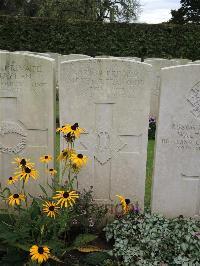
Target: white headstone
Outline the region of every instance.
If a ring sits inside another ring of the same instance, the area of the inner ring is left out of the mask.
[[[134,60],[140,62],[141,62],[141,59],[137,57],[120,57],[120,59]]]
[[[40,56],[54,59],[55,61],[55,86],[58,93],[59,82],[60,72],[60,67],[61,55],[57,53],[53,53],[49,52],[47,53],[43,53],[28,51],[18,51],[15,53],[26,54],[24,55],[28,54]]]
[[[161,70],[162,68],[172,66],[177,64],[177,63],[170,60],[164,59],[152,59],[150,60],[145,60],[145,63],[152,65],[153,69],[154,79],[154,84],[151,92],[150,109],[150,116],[152,116],[156,118],[158,117],[159,107],[160,88],[161,76]]]
[[[200,217],[200,65],[187,65],[167,68],[162,70],[162,81],[160,103],[159,121],[158,122],[156,147],[154,176],[153,185],[153,195],[152,208],[153,212],[158,212],[170,217],[182,215],[187,216],[196,216]]]
[[[36,167],[40,173],[39,182],[45,186],[47,176],[45,168],[39,161],[39,156],[46,154],[50,154],[54,156],[54,136],[55,132],[54,115],[54,60],[39,56],[16,53],[2,52],[0,55],[0,158],[1,180],[2,183],[13,174],[13,166],[12,162],[14,157],[25,157],[36,163]],[[37,193],[33,182],[29,190],[31,194]]]
[[[200,64],[200,60],[195,60],[197,61],[190,62],[187,64]]]
[[[94,187],[95,197],[99,201],[108,203],[112,200],[116,199],[115,194],[121,194],[132,200],[137,198],[142,208],[144,201],[145,180],[147,148],[148,121],[151,77],[152,73],[149,65],[127,60],[113,59],[91,59],[66,62],[61,64],[60,112],[60,118],[61,124],[78,122],[80,126],[88,130],[81,136],[77,149],[81,152],[89,156],[88,166],[82,172],[79,178],[80,187],[88,187],[92,185]],[[60,149],[64,149],[63,144]]]
[[[82,54],[70,54],[66,55],[62,55],[61,58],[61,62],[67,61],[70,60],[84,59],[91,58],[90,56]]]
[[[181,59],[171,59],[170,61],[177,63],[175,64],[178,65],[185,65],[193,61],[190,60],[188,59],[179,58]]]

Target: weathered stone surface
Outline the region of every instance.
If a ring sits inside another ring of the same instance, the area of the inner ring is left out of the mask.
[[[170,217],[182,215],[187,216],[196,216],[200,217],[200,74],[200,65],[186,65],[176,67],[166,68],[162,70],[162,82],[160,102],[160,108],[157,134],[153,188],[153,195],[152,208],[153,212],[158,212]]]
[[[135,57],[120,57],[120,59],[134,60],[140,62],[141,62],[141,58]]]
[[[177,65],[177,62],[175,61],[164,59],[158,59],[154,58],[156,59],[146,60],[145,59],[145,63],[152,65],[153,69],[154,78],[153,82],[154,84],[151,92],[150,109],[150,116],[152,116],[156,118],[158,117],[159,107],[160,88],[161,78],[161,69],[165,67],[169,67],[172,66]]]
[[[1,52],[0,55],[0,157],[1,183],[13,174],[13,164],[10,164],[14,157],[26,156],[36,163],[36,167],[40,173],[39,182],[44,186],[47,180],[47,175],[45,171],[45,167],[39,163],[39,157],[45,153],[54,155],[54,134],[55,130],[54,119],[54,60],[39,56],[17,53]],[[35,194],[36,190],[34,183],[30,181],[33,184],[29,186],[29,192]]]
[[[188,59],[179,58],[181,59],[171,59],[170,61],[177,63],[175,64],[178,65],[185,65],[193,61],[190,60]]]
[[[143,206],[144,198],[146,163],[148,122],[151,75],[151,66],[127,60],[111,59],[91,59],[87,60],[80,60],[62,63],[61,68],[60,109],[60,118],[61,124],[78,122],[80,126],[88,130],[81,137],[77,147],[79,151],[89,156],[89,161],[87,166],[82,172],[79,177],[80,188],[93,186],[96,199],[108,203],[115,198],[115,194],[121,194],[130,199],[138,200],[141,206]],[[61,150],[65,147],[62,142]]]
[[[67,61],[70,60],[74,60],[83,59],[92,58],[90,56],[82,54],[69,54],[67,55],[62,55],[61,58],[61,62]]]
[[[197,61],[189,62],[189,64],[200,64],[200,60],[195,60]]]

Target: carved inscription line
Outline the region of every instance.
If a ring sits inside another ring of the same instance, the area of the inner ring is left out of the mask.
[[[186,124],[179,122],[173,122],[171,126],[171,131],[173,135],[173,138],[166,137],[161,139],[161,143],[165,145],[173,145],[179,150],[187,150],[200,151],[200,124]]]

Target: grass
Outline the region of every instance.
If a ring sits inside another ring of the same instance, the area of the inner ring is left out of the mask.
[[[154,147],[155,141],[153,140],[149,140],[148,144],[147,157],[146,172],[146,176],[145,193],[145,206],[146,208],[150,208],[151,196],[152,178],[153,169],[154,153]]]

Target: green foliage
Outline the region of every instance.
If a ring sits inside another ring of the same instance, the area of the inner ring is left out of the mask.
[[[182,0],[180,1],[181,7],[177,10],[171,10],[172,17],[173,18],[169,21],[176,24],[182,24],[191,23],[200,24],[200,1],[196,0]]]
[[[99,0],[42,0],[44,1],[36,0],[1,0],[0,5],[0,13],[5,14],[23,16],[40,17],[63,18],[73,20],[80,19],[84,20],[99,21],[117,21],[121,20],[124,21],[132,21],[137,18],[137,14],[139,10],[140,5],[138,0]]]
[[[93,253],[89,254],[83,258],[84,265],[89,266],[115,266],[118,265],[114,262],[113,261],[111,256],[109,256],[107,252],[95,252],[97,253]]]
[[[102,223],[105,216],[108,211],[107,207],[105,206],[98,205],[94,202],[92,192],[92,188],[89,189],[91,190],[83,190],[78,200],[76,205],[74,205],[74,212],[76,215],[74,221],[73,219],[74,227],[77,231],[77,228],[81,229],[82,227],[82,232],[86,233],[88,232],[92,233],[93,232],[97,232],[101,226]]]
[[[9,51],[20,50],[27,50],[41,52],[56,52],[64,54],[75,53],[94,55],[130,56],[136,56],[172,58],[188,58],[194,60],[200,59],[200,26],[196,25],[184,25],[186,26],[164,24],[156,25],[113,23],[87,22],[79,21],[71,23],[65,20],[61,20],[42,18],[11,17],[5,16],[0,16],[0,49],[11,50]]]
[[[97,238],[97,236],[90,234],[81,234],[77,236],[73,243],[74,247],[80,247],[84,246],[88,243],[91,242]]]
[[[91,233],[86,233],[84,232],[95,231],[96,227],[105,214],[105,208],[98,207],[98,211],[92,213],[93,208],[97,209],[92,197],[92,190],[83,192],[83,195],[80,195],[80,199],[74,207],[69,209],[64,209],[61,214],[54,219],[46,216],[46,214],[42,213],[42,205],[43,201],[40,199],[34,198],[32,204],[26,209],[21,208],[19,214],[14,214],[9,212],[4,214],[0,214],[0,254],[3,254],[0,259],[0,263],[8,263],[5,265],[22,265],[22,262],[25,262],[29,260],[29,248],[35,244],[45,244],[52,250],[54,255],[62,259],[62,253],[63,255],[72,250],[84,246],[97,238],[97,236]],[[90,228],[90,216],[92,216],[94,220],[94,224]],[[85,212],[82,214],[82,207],[84,205]],[[16,255],[9,256],[11,252]],[[74,228],[74,220],[76,220],[76,224]],[[80,222],[84,219],[84,223]],[[82,199],[84,204],[82,205]]]
[[[118,259],[123,261],[124,265],[160,265],[160,263],[167,263],[170,265],[199,265],[200,261],[199,253],[200,249],[200,242],[198,238],[199,237],[194,234],[200,231],[200,222],[193,219],[188,219],[181,217],[174,219],[168,219],[158,215],[130,213],[122,218],[114,221],[105,228],[107,240],[114,240],[114,244],[112,254],[116,256]]]

